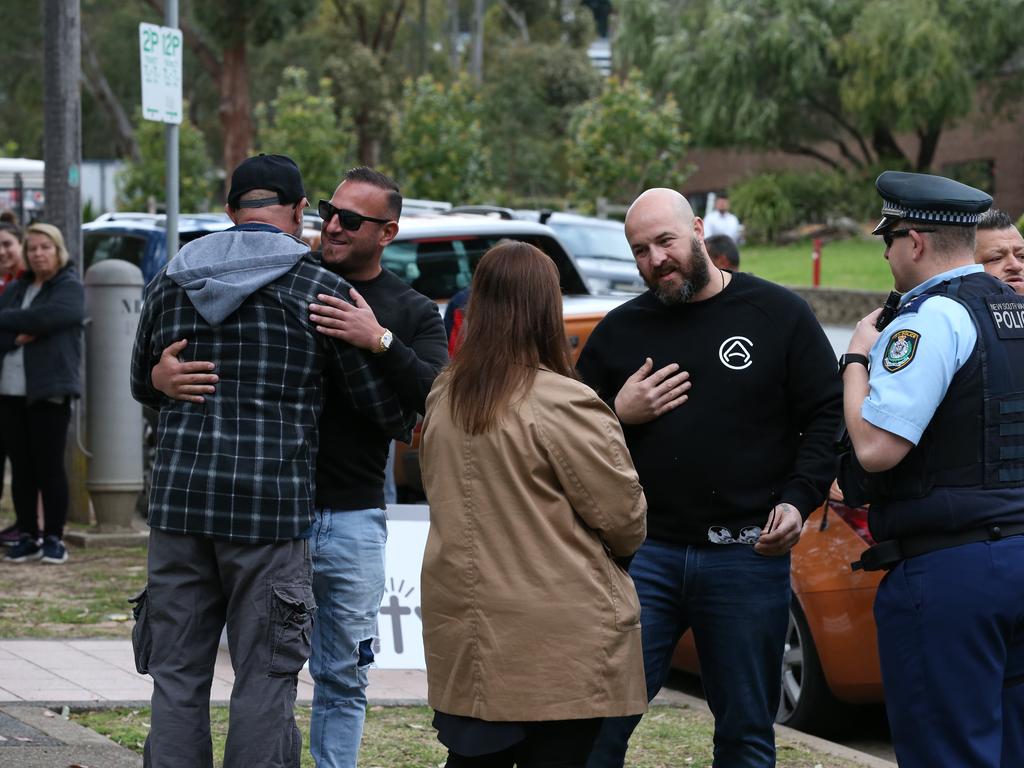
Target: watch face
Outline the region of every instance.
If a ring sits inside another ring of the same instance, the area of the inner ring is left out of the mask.
[[[391,346],[393,339],[393,335],[391,331],[387,331],[381,336],[380,343],[381,348],[386,351]]]

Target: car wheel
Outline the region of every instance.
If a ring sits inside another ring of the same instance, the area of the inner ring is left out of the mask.
[[[835,728],[842,718],[837,716],[842,706],[831,692],[826,681],[813,640],[799,603],[792,598],[782,664],[782,679],[780,703],[775,722],[800,730],[825,732]]]

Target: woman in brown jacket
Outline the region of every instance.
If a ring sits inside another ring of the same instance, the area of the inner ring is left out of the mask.
[[[429,697],[440,739],[449,749],[448,766],[583,766],[603,717],[642,713],[646,707],[638,601],[632,581],[616,559],[630,556],[645,539],[646,502],[615,416],[593,391],[575,379],[565,338],[557,267],[540,249],[517,241],[492,247],[476,267],[463,339],[449,369],[439,377],[429,395],[421,449],[421,465],[432,518],[422,570],[422,608]]]

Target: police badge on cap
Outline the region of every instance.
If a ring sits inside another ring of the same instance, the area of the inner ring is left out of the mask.
[[[876,188],[883,200],[882,219],[871,234],[880,234],[898,222],[906,221],[955,226],[975,226],[982,213],[988,210],[993,202],[991,196],[979,190],[948,178],[926,174],[892,171],[885,171],[876,179]]]

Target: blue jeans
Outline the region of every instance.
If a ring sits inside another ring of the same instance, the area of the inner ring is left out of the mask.
[[[774,557],[759,556],[748,544],[679,546],[648,540],[634,556],[630,569],[641,603],[642,638],[648,698],[652,699],[662,687],[668,675],[674,648],[687,628],[693,629],[707,701],[715,717],[714,765],[724,768],[775,766],[774,721],[780,695],[782,659],[790,599],[790,556]],[[629,737],[641,718],[633,716],[606,719],[587,764],[588,768],[623,767]]]
[[[1024,684],[1019,683],[1024,672],[1024,536],[1013,536],[999,541],[975,543],[939,550],[902,561],[885,576],[878,589],[874,609],[878,632],[880,661],[893,744],[899,764],[908,768],[954,766],[978,768],[1007,768],[1024,765]]]
[[[385,511],[377,508],[347,511],[317,509],[312,539],[313,589],[318,608],[313,628],[310,671],[314,681],[314,696],[311,723],[310,750],[318,768],[353,768],[356,764],[365,716],[368,669],[373,660],[372,642],[376,631],[378,612],[384,592],[386,525]]]

